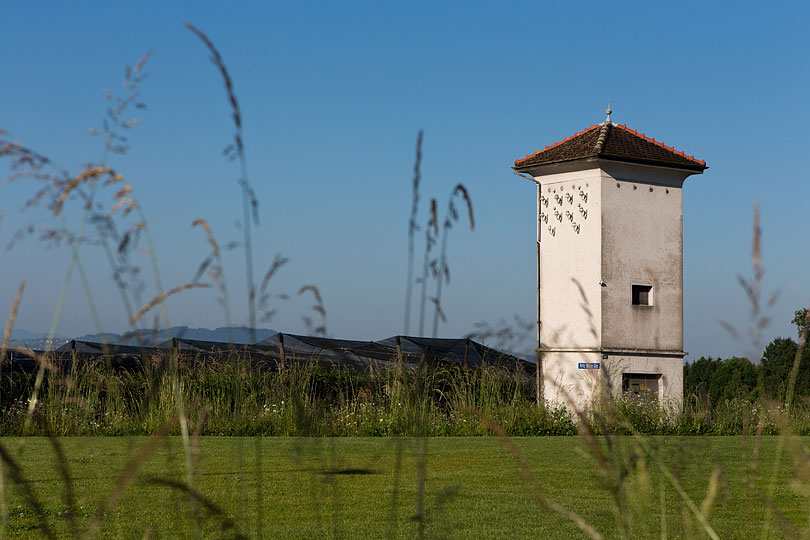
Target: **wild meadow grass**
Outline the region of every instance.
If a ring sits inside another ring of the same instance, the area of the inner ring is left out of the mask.
[[[322,436],[479,436],[492,434],[488,422],[494,422],[509,436],[579,434],[576,415],[562,407],[536,406],[533,377],[524,371],[497,366],[470,367],[443,365],[417,369],[378,368],[365,371],[323,364],[315,359],[290,362],[284,368],[235,353],[218,358],[180,357],[176,373],[157,369],[167,360],[154,355],[143,369],[112,368],[102,357],[68,365],[64,370],[46,369],[37,390],[36,421],[27,423],[31,398],[36,387],[37,374],[6,370],[0,377],[0,436],[36,435],[153,435],[175,417],[178,392],[189,408],[189,424],[203,435]],[[787,418],[783,404],[766,400],[728,399],[715,405],[695,397],[687,399],[682,409],[652,400],[624,397],[598,402],[584,418],[594,432],[609,435],[741,435],[746,433],[810,435],[810,404],[806,400],[795,404],[791,415]]]
[[[176,373],[164,373],[155,380],[155,368],[127,370],[110,368],[102,358],[82,362],[79,367],[63,372],[49,369],[40,384],[36,406],[37,421],[30,424],[29,434],[78,435],[152,435],[176,416],[176,400],[178,391],[191,412],[188,421],[206,435],[298,435],[331,436],[484,435],[490,431],[473,410],[489,416],[514,435],[571,435],[577,433],[572,417],[563,409],[536,409],[531,382],[525,373],[495,366],[468,368],[455,366],[425,367],[420,370],[378,369],[362,372],[312,361],[291,362],[282,369],[234,355],[220,359],[182,358]],[[0,381],[0,435],[23,435],[30,403],[37,379],[34,374],[6,372]],[[152,357],[152,366],[160,365],[160,360]]]

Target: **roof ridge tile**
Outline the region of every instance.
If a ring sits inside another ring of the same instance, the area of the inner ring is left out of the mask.
[[[601,153],[610,131],[610,127],[611,123],[606,121],[601,126],[600,132],[594,147],[594,152],[597,154]]]

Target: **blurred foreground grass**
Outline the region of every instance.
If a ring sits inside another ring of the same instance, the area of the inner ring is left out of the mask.
[[[563,517],[537,508],[515,462],[497,438],[260,438],[202,437],[198,446],[195,485],[204,497],[235,522],[238,532],[252,538],[416,538],[419,519],[414,519],[418,487],[416,450],[427,442],[427,466],[424,487],[424,538],[582,538],[584,534]],[[608,539],[618,537],[616,512],[629,516],[631,538],[661,538],[662,520],[668,537],[700,537],[675,490],[662,477],[627,436],[601,440],[605,453],[629,472],[617,482],[601,477],[582,438],[570,437],[515,438],[546,497],[581,515]],[[796,473],[795,453],[783,452],[777,469],[773,468],[779,437],[759,438],[759,458],[754,458],[755,437],[648,437],[644,440],[661,456],[694,502],[703,501],[715,467],[720,471],[717,494],[708,518],[721,538],[745,538],[762,534],[767,511],[759,492],[767,493],[777,511],[770,537],[778,537],[792,525],[806,530],[810,497],[791,483]],[[149,478],[185,482],[182,439],[170,436],[140,472],[137,480],[101,521],[102,538],[194,538],[196,525],[188,494],[149,482]],[[91,513],[146,437],[74,437],[61,439],[75,491],[79,531],[86,530]],[[66,487],[47,438],[1,439],[25,474],[26,484],[42,500],[49,524],[60,537],[70,537],[64,497]],[[7,538],[39,538],[38,518],[18,487],[6,481]],[[201,537],[231,537],[235,531],[222,529],[223,518],[201,504]],[[796,440],[804,447],[810,440]]]

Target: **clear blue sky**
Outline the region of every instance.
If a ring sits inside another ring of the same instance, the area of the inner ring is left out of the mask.
[[[534,316],[534,187],[510,173],[513,159],[603,120],[608,98],[616,120],[707,161],[710,170],[687,181],[684,193],[686,349],[691,357],[741,354],[751,347],[729,338],[717,321],[723,319],[744,332],[750,326],[747,302],[735,275],[750,275],[751,214],[755,198],[761,200],[766,291],[782,290],[764,337],[795,336],[789,322],[795,309],[810,302],[810,251],[807,247],[810,183],[806,160],[810,89],[807,3],[720,2],[406,3],[161,2],[17,2],[5,7],[0,27],[3,43],[0,127],[74,172],[101,156],[101,141],[86,134],[87,127],[100,127],[105,108],[103,88],[119,93],[124,67],[152,50],[141,97],[149,108],[137,114],[142,123],[130,134],[131,152],[110,161],[133,186],[149,220],[166,286],[187,283],[209,250],[193,219],[207,218],[222,244],[240,239],[241,202],[237,166],[221,156],[233,133],[221,80],[201,43],[182,26],[188,20],[205,31],[221,51],[233,77],[244,115],[249,174],[259,200],[262,224],[256,232],[256,268],[260,275],[278,251],[292,260],[274,280],[272,291],[294,293],[302,284],[316,283],[323,293],[331,336],[374,340],[402,332],[410,187],[416,132],[424,128],[423,201],[436,196],[443,208],[454,184],[464,182],[473,198],[476,230],[453,229],[448,250],[453,278],[443,297],[448,319],[439,334],[454,337],[469,332],[475,322]],[[31,330],[48,329],[70,253],[29,238],[0,255],[0,318],[5,319],[20,280],[29,279],[17,326]],[[44,209],[18,210],[35,190],[31,181],[0,185],[0,243],[5,246],[20,226],[50,227],[57,223]],[[101,250],[87,246],[81,251],[107,331],[126,330],[126,319]],[[225,323],[214,289],[183,292],[170,302],[171,324],[215,327]],[[95,330],[78,280],[74,276],[58,331],[75,335]],[[225,259],[235,323],[247,322],[242,254],[232,250]],[[299,333],[310,302],[296,298],[280,304],[271,328]],[[67,217],[75,228],[80,209],[74,200]],[[150,284],[141,296],[144,302],[155,292]]]

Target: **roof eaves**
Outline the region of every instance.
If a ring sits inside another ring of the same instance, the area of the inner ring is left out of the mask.
[[[545,162],[525,165],[518,165],[512,166],[513,170],[523,170],[570,163],[585,161],[595,161],[601,157],[595,153],[589,153],[588,155],[580,156],[572,158],[568,158]]]
[[[709,168],[709,167],[698,163],[692,164],[667,163],[652,159],[636,158],[617,155],[601,154],[595,157],[599,160],[615,162],[632,163],[643,165],[647,165],[661,168],[677,170],[687,170],[701,172]]]

